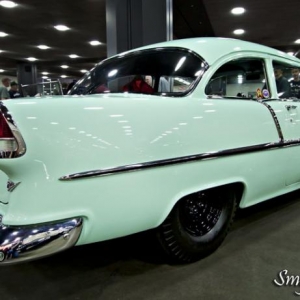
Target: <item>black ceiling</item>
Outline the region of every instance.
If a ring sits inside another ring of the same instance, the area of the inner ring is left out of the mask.
[[[4,74],[16,77],[16,66],[18,61],[26,61],[26,58],[32,56],[38,58],[37,65],[39,74],[44,71],[50,72],[49,77],[56,78],[63,74],[67,75],[71,78],[77,78],[81,76],[80,70],[93,68],[94,64],[106,57],[106,25],[105,0],[83,0],[79,1],[73,0],[50,0],[46,1],[34,0],[19,1],[15,0],[18,4],[17,8],[9,9],[0,6],[0,31],[10,34],[0,39],[0,68],[5,70]],[[174,12],[174,38],[209,36],[234,37],[267,45],[285,51],[291,51],[296,52],[300,50],[300,44],[295,44],[295,40],[300,39],[300,0],[287,0],[283,1],[267,0],[173,0]],[[246,10],[245,14],[238,16],[234,16],[230,13],[231,9],[238,6],[243,6]],[[55,30],[53,26],[59,24],[64,24],[72,29],[68,31],[62,32]],[[236,36],[231,32],[238,28],[243,28],[246,33],[241,36]],[[98,40],[104,44],[97,46],[91,46],[88,42],[92,40]],[[50,49],[41,50],[36,47],[41,44],[49,45]],[[80,58],[72,59],[67,56],[71,54],[78,54]],[[61,68],[62,63],[71,66],[66,70]]]

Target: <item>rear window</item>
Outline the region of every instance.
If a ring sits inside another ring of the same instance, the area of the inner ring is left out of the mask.
[[[203,59],[194,53],[183,49],[165,49],[145,50],[131,53],[103,61],[90,71],[86,73],[84,77],[75,84],[73,88],[69,91],[69,94],[88,94],[111,93],[134,93],[164,95],[178,96],[182,96],[186,94],[191,90],[207,68],[207,65]]]

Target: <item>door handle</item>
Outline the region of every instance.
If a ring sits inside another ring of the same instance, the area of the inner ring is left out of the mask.
[[[285,105],[285,106],[288,111],[292,109],[296,109],[298,107],[294,105]]]

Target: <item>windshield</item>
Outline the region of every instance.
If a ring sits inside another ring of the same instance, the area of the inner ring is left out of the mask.
[[[207,65],[203,59],[197,55],[187,50],[175,48],[167,48],[169,49],[159,48],[161,49],[139,51],[116,57],[104,61],[100,63],[75,84],[68,94],[83,94],[116,93],[135,93],[164,95],[181,96],[188,93],[203,74],[207,67]]]

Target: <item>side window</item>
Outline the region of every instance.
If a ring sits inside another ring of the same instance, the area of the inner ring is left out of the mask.
[[[279,98],[300,99],[300,67],[295,65],[291,65],[285,64],[281,62],[275,61],[273,61],[274,74],[276,85],[277,91]]]
[[[255,59],[251,58],[247,59],[244,58],[231,61],[220,67],[212,77],[205,89],[205,93],[210,96],[215,96],[241,98],[255,99],[260,98],[269,98],[269,93],[268,84],[266,81],[266,76],[264,62],[262,59]]]

